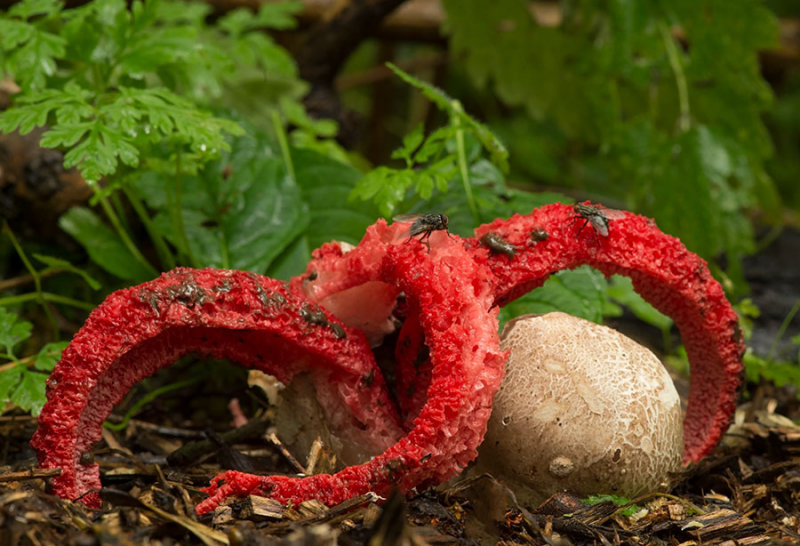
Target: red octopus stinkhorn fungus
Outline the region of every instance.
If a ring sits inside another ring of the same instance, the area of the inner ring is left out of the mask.
[[[727,427],[734,410],[743,367],[742,356],[745,349],[736,314],[725,297],[722,287],[711,275],[704,260],[688,250],[679,240],[660,231],[652,220],[628,212],[616,211],[608,217],[607,226],[599,238],[594,226],[584,228],[584,222],[575,221],[576,212],[572,205],[552,204],[540,208],[527,215],[515,215],[509,219],[499,219],[477,228],[471,245],[485,256],[479,240],[489,233],[493,233],[515,249],[514,257],[501,253],[490,253],[485,262],[497,279],[495,303],[503,305],[539,286],[554,272],[587,264],[607,275],[620,274],[632,278],[635,290],[657,309],[672,319],[678,328],[689,358],[691,370],[689,402],[684,420],[684,463],[697,461],[712,451]]]
[[[298,478],[279,476],[257,476],[230,471],[214,479],[207,491],[211,496],[197,506],[198,513],[210,512],[222,500],[230,495],[264,494],[283,502],[296,502],[313,497],[330,505],[369,491],[385,496],[394,487],[407,492],[418,486],[439,483],[455,475],[474,458],[485,433],[494,395],[502,379],[505,354],[500,351],[495,310],[491,309],[494,297],[491,273],[473,260],[460,239],[450,239],[442,232],[431,233],[430,249],[416,241],[405,245],[401,224],[388,225],[380,219],[368,231],[359,247],[343,255],[339,245],[324,245],[316,255],[317,259],[325,259],[342,276],[329,271],[310,281],[305,275],[306,290],[314,293],[314,283],[335,277],[337,291],[351,290],[370,282],[385,283],[386,289],[396,294],[401,290],[419,311],[419,322],[430,350],[431,376],[426,401],[407,435],[383,453],[366,463],[348,467],[333,475],[324,474]]]
[[[735,406],[741,372],[744,347],[737,316],[726,299],[721,286],[711,275],[704,260],[688,250],[679,240],[660,231],[652,220],[629,212],[609,211],[583,202],[578,206],[557,203],[539,208],[526,215],[516,215],[509,219],[499,219],[475,229],[475,237],[466,240],[476,261],[487,266],[496,277],[495,304],[502,306],[543,284],[552,273],[586,264],[596,268],[607,276],[618,274],[630,277],[637,292],[676,323],[687,351],[692,371],[690,397],[684,424],[684,463],[701,459],[712,450],[727,427]],[[429,381],[429,364],[424,361],[422,332],[415,322],[416,313],[410,313],[400,333],[400,341],[396,349],[398,398],[407,423],[420,410]],[[318,279],[312,283],[307,282],[308,275],[295,279],[295,283],[304,282],[307,296],[324,303],[339,296],[352,268],[378,258],[386,242],[368,234],[356,249],[352,259],[339,261],[332,249],[322,249],[307,267]],[[433,234],[438,242],[445,234]],[[392,307],[387,305],[384,313],[388,316]]]
[[[347,328],[315,304],[286,288],[285,283],[242,271],[177,269],[149,282],[113,293],[95,310],[67,348],[48,381],[48,399],[39,418],[39,426],[32,441],[42,468],[61,467],[62,473],[51,481],[53,492],[63,498],[78,499],[91,507],[100,507],[98,465],[83,455],[100,439],[102,422],[134,384],[189,353],[234,360],[246,366],[261,369],[287,383],[299,372],[310,371],[320,404],[326,411],[334,429],[380,454],[403,434],[385,385],[362,333]]]
[[[43,467],[62,467],[62,474],[52,481],[54,493],[98,506],[98,467],[80,457],[99,438],[102,421],[133,384],[188,352],[227,358],[262,369],[286,382],[299,371],[311,370],[319,400],[336,427],[383,452],[365,463],[334,473],[304,477],[258,476],[229,471],[215,478],[207,491],[211,496],[196,507],[199,513],[211,511],[227,496],[260,493],[287,503],[313,498],[330,505],[369,491],[384,495],[397,486],[403,491],[446,480],[476,457],[502,376],[505,356],[499,349],[495,309],[540,285],[554,272],[587,264],[605,273],[630,276],[638,293],[677,323],[692,367],[690,398],[684,425],[684,462],[697,461],[712,450],[726,427],[735,404],[744,347],[736,316],[703,260],[686,249],[680,241],[659,231],[651,220],[630,213],[608,216],[595,207],[555,204],[476,228],[476,238],[462,239],[432,229],[423,243],[409,237],[409,223],[377,221],[354,250],[345,253],[340,245],[326,244],[315,252],[306,274],[292,280],[292,291],[280,282],[244,272],[178,269],[148,283],[112,294],[92,315],[68,347],[49,380],[47,400],[33,442]],[[405,435],[362,332],[344,327],[334,316],[338,311],[352,327],[356,321],[370,339],[379,339],[391,326],[396,299],[402,293],[406,296],[405,320],[397,348],[398,397],[408,429]],[[360,318],[355,303],[369,306],[369,320]]]

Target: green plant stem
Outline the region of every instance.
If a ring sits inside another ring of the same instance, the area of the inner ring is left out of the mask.
[[[33,301],[38,301],[41,297],[42,301],[62,304],[90,311],[96,307],[94,304],[47,292],[40,292],[0,298],[0,306],[7,305],[13,305]]]
[[[92,185],[98,198],[98,200],[105,213],[111,222],[118,235],[127,249],[135,259],[145,266],[149,273],[155,277],[158,273],[154,267],[144,257],[125,231],[118,217],[106,198],[99,193],[96,185]]]
[[[288,139],[279,114],[277,111],[272,111],[272,120],[273,126],[281,151],[282,156],[286,165],[287,172],[292,180],[296,180],[295,172],[288,143]]]
[[[33,280],[36,292],[31,295],[42,307],[53,329],[53,339],[58,339],[58,323],[52,311],[43,296],[40,274],[33,266],[15,236],[13,232],[5,221],[3,223],[3,230],[7,235],[20,258],[31,276]]]
[[[782,322],[771,345],[765,360],[773,360],[778,348],[778,344],[785,333],[788,327],[800,309],[800,299],[795,302],[795,303]]]
[[[120,220],[120,224],[126,233],[130,233],[132,230],[130,223],[126,216],[124,207],[120,199],[119,193],[115,191],[109,195],[110,203],[115,211],[118,219]],[[123,187],[128,184],[122,184]]]
[[[135,415],[149,402],[162,395],[171,391],[191,385],[200,381],[204,377],[200,376],[160,387],[148,393],[138,400],[125,414],[121,422],[117,423],[104,422],[104,426],[109,429],[115,431],[122,430],[127,427],[130,420]]]
[[[667,55],[675,78],[678,95],[680,113],[679,114],[679,128],[681,132],[685,132],[689,130],[691,126],[691,116],[690,105],[688,95],[688,88],[679,52],[675,44],[675,41],[667,25],[662,21],[658,23],[658,27],[661,33]]]
[[[157,254],[162,265],[167,269],[173,269],[176,265],[175,258],[147,212],[135,189],[125,184],[123,191],[134,210],[142,222],[152,241]]]
[[[174,182],[174,198],[172,202],[173,206],[172,208],[173,224],[176,236],[179,237],[189,263],[195,268],[199,267],[199,263],[193,253],[187,235],[183,218],[182,199],[182,179],[181,174],[182,152],[179,147],[176,153],[176,170]]]
[[[461,120],[458,116],[452,116],[452,122],[456,128],[456,138],[458,163],[462,181],[468,205],[471,213],[476,224],[480,223],[480,219],[479,215],[472,191],[466,156],[466,152],[464,138],[464,132]],[[460,103],[455,100],[454,109],[461,111]]]

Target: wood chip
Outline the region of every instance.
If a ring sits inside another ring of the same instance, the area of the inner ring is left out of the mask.
[[[239,515],[242,519],[259,520],[281,520],[285,518],[285,510],[283,504],[273,499],[254,495],[249,495],[243,504]]]

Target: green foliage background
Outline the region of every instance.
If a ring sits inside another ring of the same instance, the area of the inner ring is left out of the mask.
[[[311,119],[300,102],[307,90],[290,53],[275,42],[267,31],[294,29],[301,2],[266,3],[255,13],[241,8],[211,20],[208,5],[170,0],[95,0],[70,10],[57,0],[22,0],[0,15],[0,72],[21,86],[10,107],[0,114],[0,132],[44,130],[40,145],[64,151],[64,165],[77,168],[95,192],[90,206],[71,209],[60,219],[60,227],[82,245],[86,254],[17,239],[7,226],[0,248],[5,277],[25,269],[34,281],[34,290],[15,289],[0,295],[0,334],[6,363],[0,366],[0,399],[35,412],[43,399],[43,375],[52,361],[17,355],[56,354],[70,334],[55,317],[54,307],[80,324],[84,314],[115,288],[143,281],[177,265],[237,268],[287,278],[303,270],[312,249],[331,238],[357,244],[366,226],[380,216],[429,211],[447,212],[454,232],[468,235],[477,224],[552,202],[586,198],[646,214],[708,261],[734,301],[747,294],[739,262],[757,246],[752,216],[778,224],[783,200],[797,213],[800,199],[795,181],[800,165],[792,151],[800,134],[800,77],[791,75],[777,104],[759,70],[758,51],[776,46],[777,18],[764,4],[749,0],[561,2],[558,25],[542,25],[519,0],[444,0],[451,60],[445,91],[392,65],[397,88],[409,94],[407,103],[387,125],[398,148],[379,166],[337,145],[335,121]],[[625,279],[607,279],[589,268],[558,274],[543,287],[504,309],[502,316],[559,309],[597,321],[622,313],[623,306],[668,335],[671,322],[640,299]],[[349,62],[350,71],[373,66],[374,43],[365,43]],[[396,51],[398,64],[426,52],[427,45],[406,45]],[[363,91],[343,94],[347,104],[365,111]],[[435,124],[415,114],[422,100],[436,110]],[[768,376],[770,367],[750,359],[753,377]],[[796,365],[780,372],[786,381],[800,383]],[[32,338],[27,318],[38,323]]]

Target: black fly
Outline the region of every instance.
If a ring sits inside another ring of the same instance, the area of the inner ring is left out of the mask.
[[[533,241],[538,243],[547,240],[549,235],[548,235],[547,231],[541,228],[536,228],[531,231],[530,236]]]
[[[578,236],[587,225],[591,225],[594,232],[595,240],[599,246],[598,234],[604,237],[608,237],[609,233],[609,218],[620,218],[624,216],[622,212],[581,203],[575,203],[572,208],[576,214],[573,218],[573,223],[577,221],[584,220],[578,231]]]
[[[579,234],[585,228],[587,224],[590,224],[594,230],[602,236],[607,237],[609,233],[609,222],[608,218],[602,210],[597,207],[580,203],[574,203],[573,208],[577,215],[573,218],[573,222],[581,218],[585,220],[578,231]]]
[[[421,234],[418,240],[427,246],[430,252],[430,244],[428,240],[433,232],[442,230],[447,231],[449,220],[446,214],[438,213],[429,213],[420,215],[400,215],[393,218],[394,222],[412,222],[409,233],[409,240]]]

